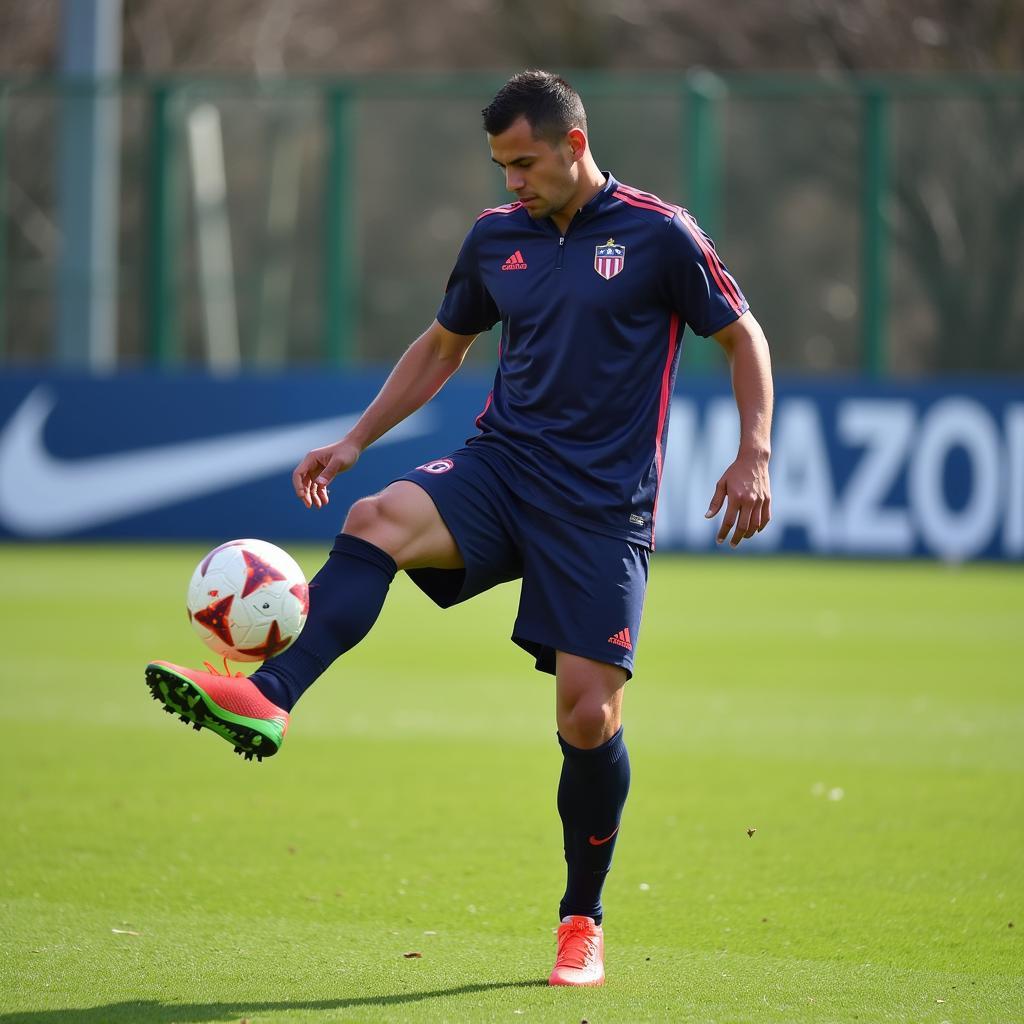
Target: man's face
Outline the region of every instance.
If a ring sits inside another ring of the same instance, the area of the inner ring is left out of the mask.
[[[543,139],[534,138],[532,129],[525,117],[520,117],[505,131],[497,135],[488,135],[493,161],[504,169],[507,189],[515,194],[533,219],[541,219],[556,214],[571,203],[579,182],[578,162],[573,155],[573,147],[569,134],[555,144]]]

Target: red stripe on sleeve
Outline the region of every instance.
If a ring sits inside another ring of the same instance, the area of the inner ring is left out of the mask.
[[[675,211],[667,208],[661,204],[657,204],[641,200],[631,195],[620,190],[616,190],[613,196],[632,206],[660,213],[668,217],[673,216]]]
[[[663,207],[666,214],[670,216],[681,208],[673,205],[662,200],[658,197],[650,193],[642,191],[633,187],[619,183],[616,190],[630,195],[634,198],[652,205]]]
[[[511,213],[522,207],[522,203],[517,201],[500,207],[486,209],[481,212],[476,219],[479,220],[494,214],[501,214],[503,215]]]
[[[710,242],[701,230],[695,219],[686,211],[682,211],[680,215],[681,220],[704,255],[714,278],[720,290],[734,311],[738,314],[744,302],[737,285],[722,263]]]
[[[725,268],[714,249],[692,217],[688,212],[678,207],[669,208],[666,204],[641,200],[630,194],[618,189],[613,195],[629,205],[670,216],[677,214],[706,259],[716,284],[734,312],[739,313],[743,304],[743,300],[735,281]]]

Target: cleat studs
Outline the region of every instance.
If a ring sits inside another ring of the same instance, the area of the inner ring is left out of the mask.
[[[183,722],[184,722],[188,723],[189,721],[188,717],[184,715],[179,715],[179,719]]]
[[[172,708],[168,706],[164,705],[163,710],[167,713],[173,714],[174,712]]]
[[[198,723],[193,723],[193,729],[197,731],[201,731],[202,726]]]

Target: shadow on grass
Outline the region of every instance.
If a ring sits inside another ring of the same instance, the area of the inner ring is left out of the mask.
[[[175,1024],[182,1021],[199,1022],[236,1021],[243,1017],[276,1011],[327,1011],[358,1007],[391,1006],[462,995],[469,995],[500,989],[520,989],[548,986],[545,980],[536,979],[519,981],[479,983],[425,991],[322,1000],[197,1003],[174,1004],[151,1000],[114,1003],[101,1006],[8,1013],[0,1013],[0,1024],[127,1024]]]

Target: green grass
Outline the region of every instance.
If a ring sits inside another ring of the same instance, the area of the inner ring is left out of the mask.
[[[1023,591],[1020,569],[753,560],[656,558],[637,670],[625,701],[634,783],[606,897],[609,984],[603,990],[549,990],[545,985],[563,873],[554,791],[559,767],[551,684],[508,640],[518,592],[509,586],[456,610],[440,613],[400,577],[377,629],[303,699],[280,757],[247,765],[214,735],[187,730],[150,700],[141,671],[151,657],[199,663],[204,652],[185,623],[183,593],[199,547],[0,547],[3,574],[0,775],[4,796],[0,843],[0,1023],[386,1021],[982,1022],[1024,1021],[1024,673],[1021,668]],[[296,551],[311,572],[319,555]]]

